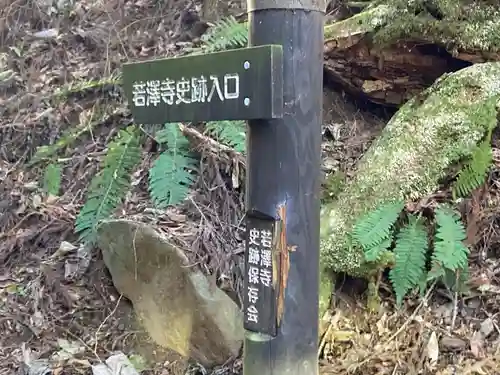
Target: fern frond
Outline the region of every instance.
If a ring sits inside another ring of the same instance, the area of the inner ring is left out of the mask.
[[[157,207],[162,208],[179,203],[187,196],[190,186],[196,181],[188,169],[195,169],[196,165],[196,160],[189,155],[189,141],[184,135],[176,124],[166,124],[165,128],[157,133],[157,140],[161,143],[166,143],[168,148],[155,161],[149,172],[149,189],[152,201]]]
[[[392,242],[392,238],[386,238],[386,239],[372,247],[364,250],[365,260],[368,262],[375,262],[379,261],[383,253],[391,246]]]
[[[404,206],[403,202],[399,201],[385,204],[372,211],[370,211],[359,219],[354,226],[352,235],[355,241],[356,241],[366,250],[371,248],[379,244],[390,236],[390,231],[392,226],[395,222]]]
[[[46,193],[54,196],[58,196],[60,190],[61,180],[62,169],[60,165],[51,163],[46,168],[44,173],[44,177],[43,188]]]
[[[396,303],[400,306],[406,293],[421,283],[422,277],[425,273],[426,254],[428,249],[428,242],[427,233],[424,227],[417,218],[410,216],[408,225],[402,228],[396,239],[396,244],[394,249],[395,263],[389,274],[389,277],[396,295]]]
[[[37,148],[35,153],[28,163],[29,167],[45,159],[51,158],[68,146],[72,145],[80,137],[86,133],[92,132],[94,128],[103,122],[109,115],[104,106],[97,104],[95,104],[89,112],[89,116],[84,116],[80,115],[81,122],[75,126],[65,130],[59,139],[53,145],[43,145]]]
[[[155,135],[155,139],[158,143],[162,144],[166,144],[167,147],[173,150],[176,149],[180,149],[185,150],[189,149],[190,143],[188,139],[182,132],[179,127],[177,123],[168,123],[164,124],[163,128],[157,131]]]
[[[243,121],[215,121],[206,123],[206,129],[209,134],[218,140],[218,141],[231,147],[236,151],[241,153],[245,153],[246,145],[246,123]]]
[[[434,248],[432,259],[433,267],[441,268],[445,270],[449,270],[454,272],[460,269],[464,269],[468,264],[468,259],[469,249],[463,242],[466,238],[466,233],[464,228],[460,221],[460,217],[456,213],[451,210],[440,208],[435,211],[437,226],[437,230],[435,235]]]
[[[486,176],[493,162],[492,148],[489,137],[483,142],[477,146],[473,152],[470,160],[460,172],[457,179],[452,187],[452,193],[454,198],[467,196],[474,190],[483,184]]]
[[[88,91],[93,89],[97,89],[102,88],[106,86],[112,86],[121,85],[121,71],[117,71],[109,76],[94,80],[77,80],[70,83],[60,88],[54,93],[53,97],[59,99],[64,99],[71,95]]]
[[[232,16],[220,20],[205,33],[202,37],[203,45],[198,49],[192,51],[198,53],[207,53],[221,51],[229,49],[241,48],[246,46],[248,41],[248,28],[247,23],[240,23]]]
[[[103,169],[92,179],[87,195],[87,199],[76,220],[75,231],[80,236],[80,240],[86,243],[93,244],[95,240],[95,236],[98,226],[102,220],[107,219],[121,202],[129,188],[131,183],[131,176],[134,169],[140,160],[141,156],[140,139],[137,130],[133,125],[125,129],[120,130],[116,137],[110,143],[106,155],[103,161]]]

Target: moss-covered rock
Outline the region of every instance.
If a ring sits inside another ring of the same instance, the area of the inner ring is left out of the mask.
[[[321,216],[321,259],[323,268],[337,272],[345,272],[354,276],[366,276],[366,270],[361,250],[349,246],[348,235],[357,218],[381,204],[397,200],[414,200],[433,193],[438,187],[441,179],[446,176],[449,167],[461,159],[469,156],[477,144],[497,122],[497,105],[500,99],[500,63],[486,63],[475,65],[452,74],[445,75],[420,95],[406,102],[388,123],[382,133],[358,163],[356,174],[333,202],[323,205]]]

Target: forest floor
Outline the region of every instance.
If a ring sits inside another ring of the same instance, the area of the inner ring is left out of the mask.
[[[124,62],[137,59],[172,56],[202,28],[201,24],[182,25],[176,17],[188,4],[147,0],[78,1],[67,10],[36,0],[0,0],[0,100],[0,349],[0,374],[10,375],[24,368],[24,374],[46,374],[42,368],[50,362],[54,374],[92,374],[91,365],[104,361],[113,351],[122,351],[137,363],[151,355],[151,346],[141,344],[139,331],[130,318],[131,305],[117,295],[98,250],[88,253],[83,252],[73,232],[75,218],[84,199],[87,186],[98,167],[110,138],[132,121],[126,103],[114,81]],[[391,290],[383,291],[382,310],[377,314],[369,314],[364,307],[365,301],[353,283],[339,290],[327,334],[321,344],[321,372],[331,374],[500,374],[500,330],[497,324],[500,301],[500,269],[498,265],[500,221],[495,209],[500,199],[500,166],[498,162],[486,184],[459,207],[467,219],[468,236],[474,235],[476,239],[471,261],[470,294],[464,299],[435,286],[425,297],[409,299],[402,310],[395,310]],[[211,271],[230,271],[242,254],[241,229],[228,229],[224,219],[230,215],[237,221],[243,216],[243,192],[227,192],[220,182],[224,179],[217,158],[213,157],[192,195],[182,206],[159,213],[151,207],[145,186],[148,168],[156,150],[145,147],[141,169],[134,175],[134,186],[117,215],[151,222],[194,251],[191,257]],[[337,92],[324,90],[324,170],[351,173],[356,162],[379,133],[390,115],[358,108],[357,104]],[[78,136],[64,141],[56,157],[64,164],[61,197],[47,197],[42,191],[44,162],[28,164],[38,147],[55,143],[68,131],[78,132]],[[145,368],[142,374],[206,374],[206,370],[172,354]],[[214,374],[239,374],[242,362],[238,359],[220,368],[210,370]],[[232,287],[238,291],[238,277],[234,276]],[[214,260],[223,259],[225,263],[214,266]],[[88,82],[101,81],[92,88]]]

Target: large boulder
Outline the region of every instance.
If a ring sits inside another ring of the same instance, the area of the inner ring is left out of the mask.
[[[381,134],[358,162],[355,175],[346,185],[333,202],[322,206],[321,221],[321,261],[324,268],[336,272],[345,272],[353,276],[363,276],[370,267],[364,260],[364,255],[361,249],[349,244],[348,237],[356,220],[366,213],[389,202],[418,200],[435,192],[442,180],[456,163],[471,156],[477,146],[497,124],[498,108],[500,101],[500,62],[494,62],[474,65],[451,74],[444,75],[430,87],[404,104],[387,124]]]
[[[190,266],[184,253],[158,232],[145,224],[126,220],[105,221],[99,228],[98,237],[98,245],[102,251],[105,263],[111,274],[113,282],[118,291],[131,301],[139,319],[155,342],[182,355],[193,359],[205,366],[210,367],[224,363],[228,358],[238,355],[244,338],[243,315],[237,305],[222,291],[209,283],[204,275]]]

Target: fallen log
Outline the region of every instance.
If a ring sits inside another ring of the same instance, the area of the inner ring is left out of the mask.
[[[326,76],[348,93],[365,98],[375,103],[398,107],[433,83],[436,79],[445,73],[457,71],[473,64],[491,61],[500,61],[500,26],[497,21],[500,16],[499,6],[489,5],[486,1],[472,3],[464,1],[417,1],[411,2],[396,0],[382,4],[374,2],[363,11],[349,18],[326,26],[324,52]]]

